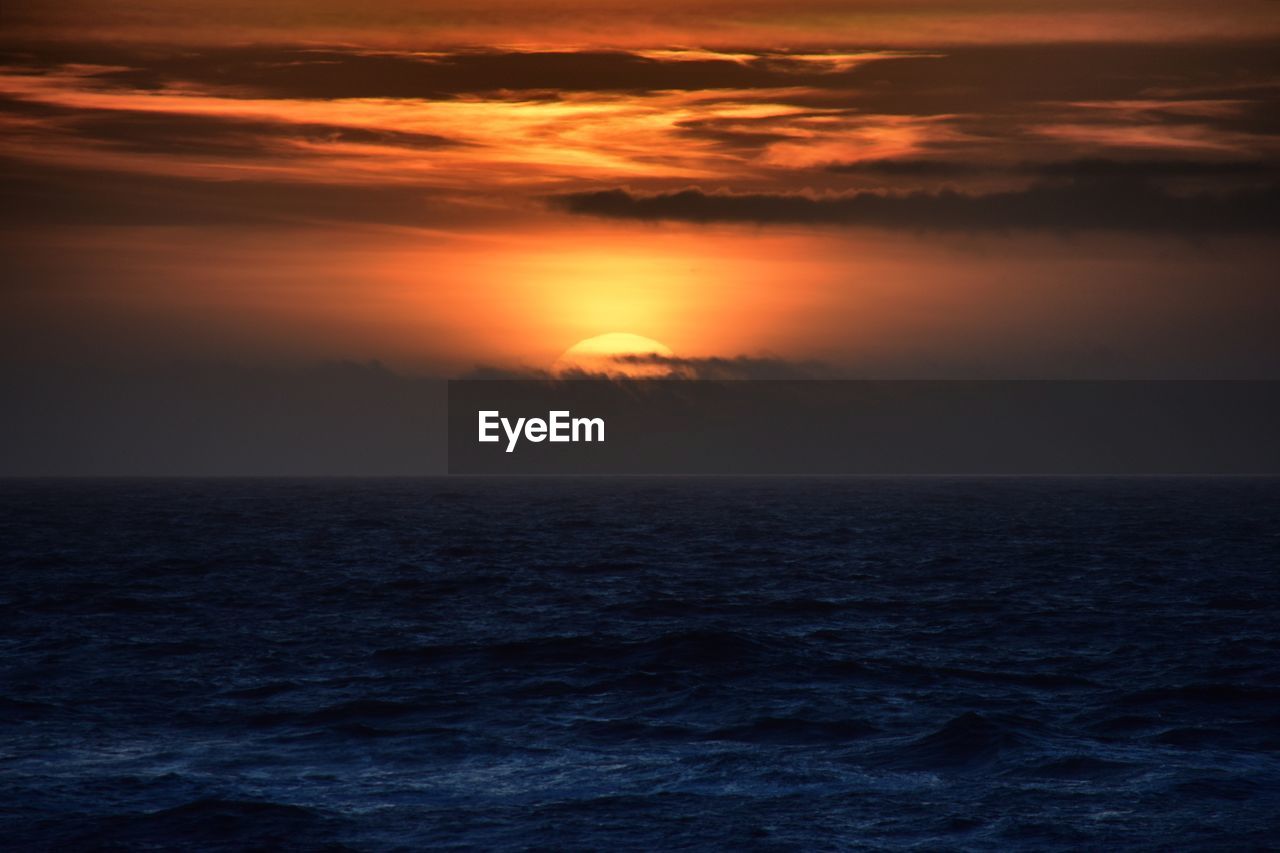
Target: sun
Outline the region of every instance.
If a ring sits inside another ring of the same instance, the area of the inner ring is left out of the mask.
[[[672,358],[675,352],[661,342],[640,335],[614,332],[600,335],[582,340],[565,351],[552,366],[551,373],[558,376],[577,373],[608,376],[614,378],[661,378],[671,375],[671,365],[658,362],[630,361],[626,357],[647,357]]]

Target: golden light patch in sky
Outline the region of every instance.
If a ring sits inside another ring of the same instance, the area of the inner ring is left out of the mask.
[[[396,252],[383,257],[368,273],[403,297],[401,312],[447,318],[465,347],[463,356],[475,362],[515,367],[544,368],[576,341],[619,330],[659,340],[683,356],[705,357],[791,347],[802,332],[798,327],[831,277],[814,273],[830,263],[812,257],[813,239],[783,232],[748,237],[760,254],[746,254],[742,228],[697,229],[659,226],[637,231],[623,227],[566,221],[554,228],[474,237],[428,250]]]

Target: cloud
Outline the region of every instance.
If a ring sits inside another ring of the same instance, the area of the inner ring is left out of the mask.
[[[207,180],[194,178],[44,167],[0,157],[0,188],[7,202],[0,210],[0,223],[13,226],[48,225],[135,225],[190,226],[341,223],[418,226],[456,226],[467,221],[469,210],[422,186],[370,184],[361,185],[241,180]]]
[[[1038,229],[1148,231],[1188,233],[1270,233],[1280,214],[1280,188],[1272,186],[1211,194],[1175,195],[1144,181],[1043,182],[1025,189],[976,195],[951,191],[895,193],[864,192],[819,196],[796,193],[745,193],[707,192],[699,188],[664,193],[642,194],[620,188],[552,196],[549,203],[570,213],[625,220],[745,223],[761,225],[796,224],[824,224],[929,230]]]
[[[773,356],[693,357],[667,356],[656,354],[626,354],[613,356],[611,360],[622,366],[656,366],[669,369],[667,375],[652,378],[671,380],[745,380],[822,379],[836,378],[841,374],[834,367],[819,361],[796,361]],[[615,374],[571,370],[553,374],[545,369],[527,367],[509,368],[480,365],[458,378],[466,380],[559,380],[630,381]]]
[[[816,53],[675,51],[458,49],[427,52],[296,46],[228,46],[178,50],[123,44],[18,44],[0,52],[0,103],[12,153],[26,140],[25,156],[48,161],[53,148],[82,165],[96,158],[111,169],[215,168],[219,179],[260,167],[244,161],[257,151],[276,172],[349,169],[350,175],[421,178],[454,186],[551,180],[733,182],[754,188],[796,189],[795,171],[830,167],[829,172],[905,178],[955,177],[1029,159],[1105,157],[1136,146],[1195,156],[1263,157],[1274,148],[1277,89],[1263,85],[1280,77],[1273,50],[1250,43],[1152,46],[1139,52],[1122,45],[972,46],[937,52]],[[1193,93],[1209,82],[1234,89],[1231,99]],[[124,162],[129,153],[158,155],[138,163]]]
[[[197,50],[138,49],[130,46],[41,44],[0,52],[0,64],[21,67],[97,66],[89,76],[96,85],[155,91],[181,84],[231,89],[261,97],[292,98],[414,98],[437,99],[496,92],[630,92],[770,89],[799,86],[848,87],[851,73],[865,64],[930,56],[913,52],[835,53],[792,54],[770,51],[742,54],[638,52],[622,50],[512,50],[476,48],[437,52],[381,51],[303,47],[207,47]]]
[[[1275,100],[1279,66],[1272,42],[1246,41],[1144,45],[1140,51],[1127,44],[1075,44],[956,46],[945,50],[791,53],[760,48],[736,53],[578,49],[518,50],[480,47],[425,52],[289,45],[207,46],[183,49],[100,42],[0,42],[0,64],[10,69],[87,68],[91,82],[100,87],[153,90],[196,86],[275,98],[446,98],[500,92],[635,92],[792,89],[811,100],[850,95],[865,111],[888,114],[991,113],[1014,105],[1125,102],[1138,100],[1251,99],[1264,104]]]
[[[624,365],[652,365],[669,368],[672,378],[694,380],[759,380],[832,378],[836,373],[830,366],[818,361],[795,361],[771,356],[757,357],[748,356],[691,358],[653,354],[618,355],[613,360]]]
[[[503,367],[492,365],[476,365],[470,370],[453,378],[461,380],[479,380],[494,381],[517,380],[551,380],[555,378],[550,372],[544,369],[528,367]]]
[[[966,161],[910,158],[883,158],[844,163],[831,163],[823,167],[826,171],[839,174],[863,174],[890,177],[936,178],[948,178],[980,174],[997,170],[999,166]]]
[[[1273,210],[1270,191],[1256,187],[1275,173],[1275,90],[1261,85],[1280,76],[1274,52],[1250,43],[1153,46],[1138,52],[1124,45],[967,46],[936,53],[819,53],[678,51],[455,49],[428,52],[254,45],[177,49],[121,44],[12,44],[0,54],[0,154],[27,164],[11,170],[18,203],[10,219],[107,222],[114,207],[122,222],[331,221],[419,224],[441,221],[441,198],[496,220],[523,217],[529,196],[558,191],[554,204],[573,212],[624,219],[878,225],[907,228],[1085,228],[1248,231]],[[1193,202],[1158,187],[1122,187],[1120,183],[1184,178],[1219,191]],[[1044,179],[1044,185],[995,193],[990,176]],[[1229,99],[1196,95],[1208,83],[1239,94]],[[954,183],[956,193],[925,193],[941,182]],[[635,191],[592,191],[622,184]]]
[[[1023,171],[1050,177],[1125,179],[1145,180],[1167,178],[1241,177],[1245,178],[1274,176],[1280,169],[1280,161],[1268,160],[1196,160],[1174,159],[1146,160],[1125,160],[1098,158],[1084,158],[1074,160],[1022,165]]]
[[[440,135],[347,126],[335,124],[258,120],[235,117],[125,110],[87,110],[78,112],[66,123],[84,138],[103,142],[127,151],[164,154],[209,154],[225,156],[260,156],[274,153],[291,144],[345,144],[391,146],[415,149],[430,149],[459,144]]]
[[[950,178],[990,174],[1032,175],[1041,177],[1083,179],[1119,179],[1140,180],[1194,178],[1241,178],[1268,177],[1280,173],[1280,161],[1259,159],[1190,160],[1186,159],[1116,159],[1095,157],[1055,161],[1003,164],[996,162],[985,163],[969,160],[894,158],[828,164],[824,170],[838,174],[859,174],[892,177]]]

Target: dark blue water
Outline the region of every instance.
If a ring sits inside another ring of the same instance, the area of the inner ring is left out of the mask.
[[[989,481],[874,480],[846,482],[101,481],[1,483],[0,846],[11,849],[529,849],[1252,849],[1280,841],[1280,480]]]

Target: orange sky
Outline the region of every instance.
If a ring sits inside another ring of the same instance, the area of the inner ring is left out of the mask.
[[[1280,365],[1270,328],[1280,302],[1267,285],[1273,263],[1280,77],[1273,3],[946,3],[685,3],[521,4],[326,3],[293,4],[17,3],[0,48],[0,179],[6,184],[4,357],[12,363],[53,359],[226,359],[247,361],[381,359],[401,369],[454,376],[480,365],[544,368],[577,339],[619,330],[656,338],[686,358],[778,357],[855,375],[1261,375]]]

